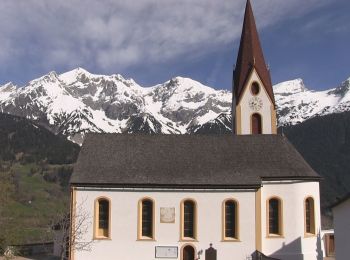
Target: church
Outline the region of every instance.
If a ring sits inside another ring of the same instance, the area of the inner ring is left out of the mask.
[[[240,44],[233,81],[233,133],[225,135],[152,135],[130,134],[87,134],[71,179],[71,230],[75,229],[80,210],[88,213],[90,226],[80,236],[81,241],[92,241],[90,250],[71,249],[69,259],[76,260],[104,259],[141,260],[171,259],[186,260],[272,259],[291,260],[311,260],[322,259],[320,232],[320,207],[319,184],[320,178],[284,136],[277,134],[276,107],[269,70],[264,59],[250,1],[248,0],[246,7]],[[69,242],[74,245],[74,234]]]

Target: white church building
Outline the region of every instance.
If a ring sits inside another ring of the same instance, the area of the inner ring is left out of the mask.
[[[196,260],[239,260],[258,259],[311,260],[322,259],[320,232],[320,214],[319,177],[285,137],[277,134],[275,101],[269,72],[264,59],[251,6],[248,0],[244,19],[241,42],[234,75],[233,104],[233,123],[234,133],[226,135],[155,135],[121,134],[87,134],[71,179],[71,225],[73,231],[77,222],[75,218],[83,210],[88,213],[90,225],[80,239],[84,241],[92,241],[90,250],[71,250],[69,259],[80,260],[154,260],[161,259]]]

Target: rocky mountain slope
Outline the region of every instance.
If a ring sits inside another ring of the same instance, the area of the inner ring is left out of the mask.
[[[26,86],[18,87],[10,83],[0,86],[0,112],[11,114],[27,118],[41,124],[54,133],[66,135],[70,139],[80,144],[86,132],[120,132],[133,133],[137,132],[175,134],[208,132],[207,130],[226,132],[231,130],[231,117],[230,113],[232,94],[228,91],[213,89],[191,79],[178,77],[172,79],[162,84],[147,88],[139,86],[133,79],[126,79],[117,74],[108,76],[92,74],[81,68],[58,75],[54,72],[29,82]],[[279,84],[274,86],[279,118],[279,125],[297,124],[317,115],[322,115],[350,110],[350,78],[336,88],[320,92],[308,90],[300,79]]]
[[[322,91],[315,91],[307,89],[301,79],[294,80],[281,83],[274,86],[274,90],[278,111],[279,125],[295,125],[313,117],[326,115],[334,113],[338,113],[350,110],[350,77],[338,87]]]

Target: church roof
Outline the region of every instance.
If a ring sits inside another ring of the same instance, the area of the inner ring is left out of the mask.
[[[93,133],[87,135],[84,142],[71,178],[72,185],[128,187],[210,188],[255,188],[261,186],[261,180],[316,180],[320,178],[284,136],[276,135],[254,135],[246,136],[220,135],[151,135],[129,134],[99,134]]]
[[[257,72],[265,88],[273,103],[275,103],[274,98],[271,79],[269,71],[266,65],[257,30],[254,17],[253,12],[251,5],[250,0],[248,0],[245,11],[243,26],[239,49],[234,76],[234,92],[236,99],[237,105],[243,93],[245,84],[254,67]]]

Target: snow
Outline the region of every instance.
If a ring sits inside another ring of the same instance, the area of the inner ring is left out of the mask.
[[[162,133],[187,133],[188,126],[202,125],[208,122],[214,122],[222,113],[226,114],[230,112],[232,95],[230,91],[216,90],[189,78],[177,77],[161,84],[146,88],[139,85],[132,79],[125,79],[121,74],[105,75],[95,75],[82,68],[78,68],[59,75],[54,71],[30,82],[22,88],[18,88],[11,83],[0,86],[0,103],[1,111],[21,114],[25,110],[27,118],[40,120],[44,116],[48,120],[51,128],[58,121],[65,126],[65,130],[71,133],[102,132],[120,132],[127,127],[128,119],[136,113],[143,114],[144,124],[148,124],[156,132],[154,120],[160,124]],[[312,91],[305,87],[302,79],[291,80],[275,85],[274,90],[279,116],[279,124],[296,124],[314,116],[350,110],[350,79],[342,83],[343,88],[339,88],[322,91]],[[110,113],[109,109],[115,109],[114,113],[121,113],[120,119],[113,119],[109,117]]]
[[[91,77],[92,75],[91,73],[86,70],[82,68],[79,67],[77,68],[62,74],[60,74],[59,79],[64,82],[68,85],[69,85],[77,81],[80,76],[84,75],[87,77]]]
[[[278,112],[288,110],[288,114],[279,115],[279,125],[290,124],[296,124],[304,121],[317,115],[325,115],[336,111],[340,112],[344,111],[336,108],[342,105],[343,101],[341,96],[333,93],[336,89],[321,91],[312,91],[307,89],[301,79],[297,80],[284,82],[274,86],[275,99],[278,107]]]
[[[9,98],[10,96],[16,92],[17,88],[12,82],[9,82],[2,86],[0,86],[0,100],[5,100]]]

